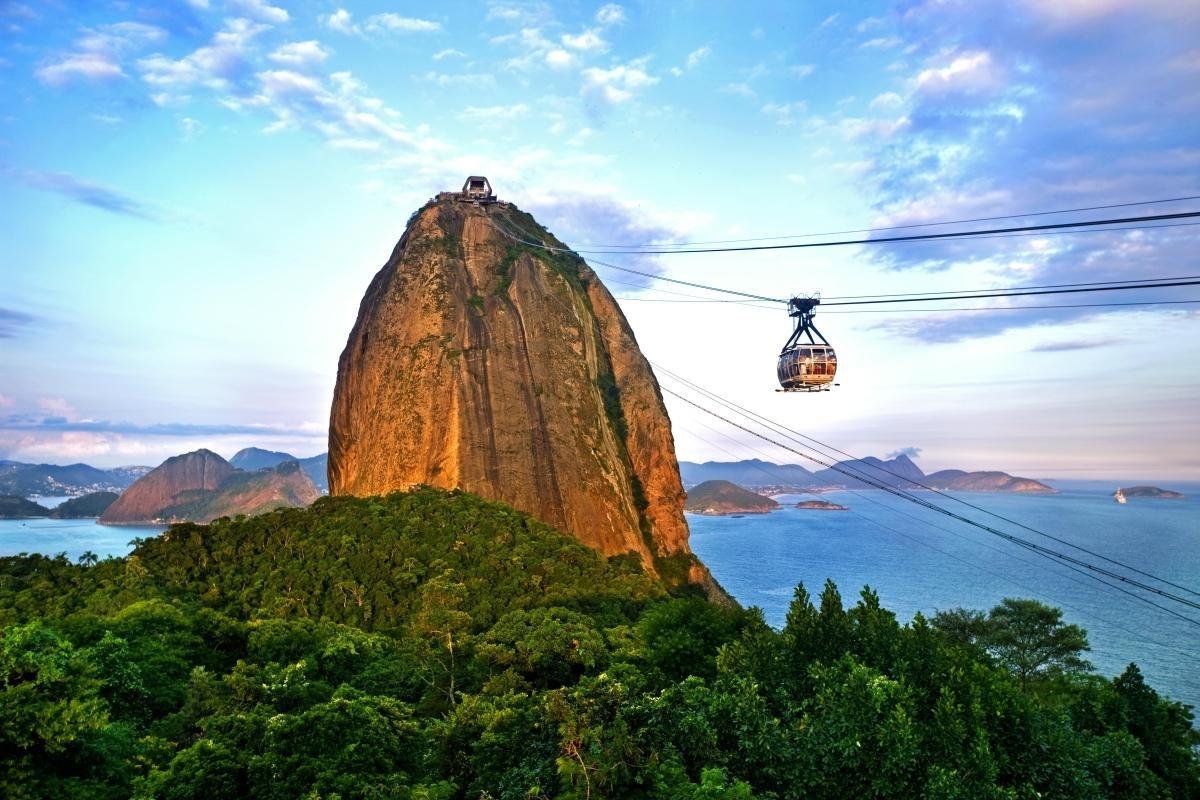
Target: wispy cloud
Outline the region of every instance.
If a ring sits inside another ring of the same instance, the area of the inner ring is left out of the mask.
[[[273,6],[263,0],[226,0],[226,7],[231,11],[262,22],[273,24],[280,24],[288,21],[290,17],[287,11],[280,7]]]
[[[0,338],[13,338],[22,333],[25,328],[35,321],[35,317],[22,311],[0,307]]]
[[[274,425],[200,424],[176,422],[141,424],[131,422],[100,420],[70,420],[64,416],[49,416],[29,414],[11,414],[0,418],[0,430],[111,433],[134,435],[176,437],[187,436],[206,436],[251,435],[268,437],[287,436],[311,436],[315,433],[310,429]]]
[[[71,50],[57,55],[35,70],[35,75],[41,82],[53,86],[62,86],[76,81],[101,82],[125,78],[126,74],[122,67],[122,59],[128,54],[165,40],[167,35],[166,31],[156,26],[130,21],[126,21],[93,28],[84,28]]]
[[[409,33],[427,33],[440,31],[442,27],[441,22],[419,18],[407,17],[394,13],[381,13],[369,17],[366,24],[366,30],[370,32]]]
[[[1029,352],[1061,352],[1083,350],[1101,348],[1122,342],[1121,338],[1104,338],[1056,341],[1042,343],[1029,348]]]
[[[13,173],[17,179],[28,186],[58,194],[82,204],[114,213],[146,220],[156,221],[160,219],[160,215],[148,205],[114,188],[87,180],[62,172],[25,170]]]

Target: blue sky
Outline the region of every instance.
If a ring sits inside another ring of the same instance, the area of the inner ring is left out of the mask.
[[[0,458],[105,464],[148,463],[202,445],[226,454],[250,443],[306,455],[322,451],[337,360],[366,285],[393,248],[412,209],[476,172],[572,244],[723,239],[944,220],[1200,194],[1200,5],[1159,0],[1097,0],[862,3],[443,3],[205,0],[70,3],[0,0]],[[680,288],[600,268],[652,360],[847,450],[880,455],[910,447],[923,467],[999,468],[1034,476],[1200,478],[1200,318],[1189,307],[819,315],[841,356],[841,387],[820,397],[776,395],[773,359],[790,326],[783,312],[728,303],[667,303]],[[867,248],[610,260],[672,276],[768,294],[930,291],[1195,274],[1196,229],[1172,228]],[[681,458],[793,457],[711,428],[688,407],[669,401]],[[1196,299],[1200,293],[1164,292],[1138,299]]]

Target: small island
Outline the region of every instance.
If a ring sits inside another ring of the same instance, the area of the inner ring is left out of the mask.
[[[710,479],[688,490],[685,511],[700,514],[717,516],[730,514],[767,513],[780,507],[776,501],[768,497],[764,497],[728,481]]]
[[[1184,499],[1184,495],[1178,492],[1151,486],[1134,486],[1132,487],[1124,487],[1117,489],[1114,493],[1114,497],[1121,496],[1129,498]]]
[[[795,504],[796,508],[804,510],[833,511],[846,511],[849,509],[842,505],[822,500],[809,500],[799,502]]]

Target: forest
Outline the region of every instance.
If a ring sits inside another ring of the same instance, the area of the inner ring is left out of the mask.
[[[0,795],[6,798],[319,799],[737,798],[906,798],[999,800],[1200,797],[1199,740],[1189,708],[1156,694],[1133,664],[1112,680],[1091,671],[1086,632],[1041,602],[1010,597],[989,611],[955,609],[901,623],[867,586],[849,608],[831,582],[815,596],[798,585],[783,629],[768,627],[759,611],[664,587],[631,557],[605,558],[524,514],[469,494],[419,489],[380,498],[321,498],[311,508],[173,527],[159,538],[141,540],[126,558],[18,556],[0,559]]]

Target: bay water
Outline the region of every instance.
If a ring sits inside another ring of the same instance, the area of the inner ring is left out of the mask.
[[[849,512],[794,509],[794,504],[814,495],[778,495],[783,508],[766,514],[714,517],[688,514],[692,547],[725,589],[744,605],[760,607],[770,625],[781,627],[796,584],[803,582],[815,600],[827,578],[836,582],[847,607],[854,605],[863,586],[868,584],[901,622],[909,622],[918,611],[926,615],[958,607],[987,610],[1006,597],[1031,597],[1063,609],[1066,621],[1086,627],[1092,650],[1086,655],[1100,673],[1112,677],[1135,661],[1152,686],[1169,697],[1200,708],[1200,627],[983,531],[879,491],[823,492],[820,497],[847,507]],[[1200,592],[1200,485],[1178,486],[1187,496],[1181,500],[1131,498],[1125,506],[1112,500],[1113,484],[1104,488],[1083,482],[1055,482],[1059,495],[954,493],[962,501]],[[958,503],[922,491],[919,495],[985,524],[1114,570],[1111,564]],[[1200,621],[1200,611],[1188,610],[1160,597],[1131,591]],[[1200,599],[1182,590],[1156,584],[1185,598]]]

